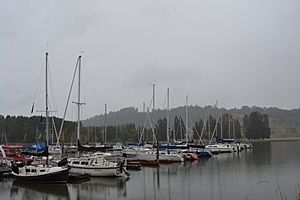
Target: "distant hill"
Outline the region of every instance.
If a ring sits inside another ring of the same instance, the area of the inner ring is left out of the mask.
[[[254,107],[243,106],[242,108],[238,109],[236,108],[228,110],[224,108],[219,108],[211,106],[202,107],[195,105],[197,106],[189,106],[188,111],[189,115],[190,125],[194,124],[195,120],[204,119],[207,112],[215,118],[221,113],[229,113],[236,118],[238,118],[242,123],[242,118],[247,114],[256,111],[267,114],[270,120],[271,134],[272,137],[296,137],[300,136],[300,109],[285,110],[273,107],[268,108]],[[139,112],[137,108],[132,107],[128,107],[115,112],[109,112],[107,115],[106,122],[107,126],[112,126],[124,124],[134,123],[137,125],[149,127],[149,122],[147,119],[147,114],[144,112]],[[102,114],[88,119],[83,122],[84,126],[104,126],[104,115]],[[186,107],[178,107],[170,110],[170,120],[172,126],[175,116],[181,116],[184,120]],[[149,113],[149,117],[154,125],[158,120],[158,119],[166,117],[166,110],[161,110],[159,109]]]

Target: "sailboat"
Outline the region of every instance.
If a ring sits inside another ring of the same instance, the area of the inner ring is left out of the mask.
[[[172,150],[176,147],[174,146],[170,146],[169,138],[169,87],[167,90],[167,135],[167,145],[163,146],[167,150],[153,150],[143,151],[137,152],[136,156],[139,161],[153,161],[157,160],[157,155],[159,155],[159,162],[183,162],[185,157],[185,155],[181,152],[176,150]],[[158,148],[163,147],[161,146],[157,144],[155,147]]]
[[[48,163],[48,143],[49,125],[49,121],[48,98],[48,74],[47,76],[48,68],[48,52],[46,52],[46,87],[46,142],[46,150],[40,153],[35,152],[29,153],[31,152],[27,152],[28,155],[39,156],[46,156],[46,161],[44,164],[34,165],[26,165],[22,167],[18,167],[14,165],[12,167],[12,173],[15,177],[15,181],[43,183],[66,183],[68,179],[69,173],[69,168],[65,166],[50,166]]]
[[[102,155],[93,154],[95,155],[77,157],[68,159],[68,164],[70,168],[70,173],[87,174],[93,176],[117,177],[122,176],[129,176],[129,173],[122,164],[117,163],[109,161]],[[101,149],[97,147],[86,147],[81,145],[80,140],[80,106],[83,104],[80,99],[80,83],[81,61],[81,56],[79,56],[76,65],[76,70],[78,66],[78,98],[76,103],[77,105],[77,143],[78,153],[82,151],[86,151],[93,152]]]
[[[230,136],[230,116],[228,113],[228,129],[229,137],[227,143],[226,141],[225,143],[226,139],[222,138],[221,142],[219,142],[215,144],[207,144],[205,148],[209,150],[214,154],[223,153],[230,153],[234,152],[234,149],[232,145],[230,144],[231,143],[234,142],[234,139],[231,139]],[[217,121],[215,127],[215,131],[217,126],[218,121]],[[229,144],[229,140],[230,142]]]

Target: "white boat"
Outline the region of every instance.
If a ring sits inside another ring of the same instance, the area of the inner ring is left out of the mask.
[[[49,149],[48,150],[50,155],[60,155],[61,157],[62,153],[62,149],[60,145],[49,145],[48,147]]]
[[[103,156],[85,156],[87,157],[73,158],[68,159],[69,165],[71,167],[70,172],[81,174],[87,174],[93,177],[119,177],[129,175],[129,174],[125,168],[121,165],[117,163],[106,160]]]
[[[232,153],[233,151],[233,149],[230,144],[229,144],[217,143],[219,144],[206,145],[205,148],[211,151],[211,153],[215,154],[220,153]]]
[[[159,151],[159,160],[162,161],[183,162],[184,160],[184,155],[181,153],[176,151],[166,150],[164,151]],[[150,150],[152,151],[138,152],[137,155],[137,159],[140,160],[156,160],[157,158],[157,151],[155,150]]]
[[[122,153],[124,157],[134,157],[138,155],[139,153],[143,153],[148,151],[152,151],[154,149],[143,146],[129,146],[122,150]]]

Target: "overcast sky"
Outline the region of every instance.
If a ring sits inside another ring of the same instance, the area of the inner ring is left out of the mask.
[[[82,83],[82,98],[87,103],[84,107],[82,117],[86,118],[104,112],[104,104],[108,103],[108,111],[115,111],[125,107],[132,106],[142,109],[143,102],[149,105],[152,94],[151,82],[156,84],[156,107],[166,108],[166,90],[170,88],[172,107],[185,105],[185,95],[188,94],[190,104],[204,106],[214,104],[217,99],[220,107],[229,108],[254,105],[268,107],[273,106],[285,109],[300,108],[300,77],[300,0],[151,0],[105,0],[64,1],[60,0],[42,1],[2,1],[0,11],[0,115],[30,115],[31,105],[35,102],[35,110],[42,110],[44,88],[43,84],[44,78],[45,52],[49,51],[49,59],[51,86],[51,109],[57,111],[55,115],[62,117],[77,57],[83,50]],[[73,104],[67,113],[70,118],[76,114]],[[76,100],[74,92],[71,101]]]

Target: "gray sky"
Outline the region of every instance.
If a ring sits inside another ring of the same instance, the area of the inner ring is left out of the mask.
[[[31,106],[34,101],[37,109],[41,110],[44,101],[41,78],[45,61],[44,51],[48,50],[51,76],[51,106],[58,116],[62,116],[77,56],[83,51],[83,99],[87,103],[84,107],[82,117],[86,118],[104,112],[104,104],[108,103],[108,111],[118,110],[124,107],[133,106],[142,109],[142,102],[149,104],[152,93],[151,83],[156,83],[156,105],[161,108],[166,108],[166,91],[169,86],[171,93],[171,106],[175,107],[185,104],[185,94],[189,95],[190,104],[203,106],[212,104],[218,99],[220,106],[228,108],[244,106],[274,106],[286,109],[300,108],[299,76],[300,72],[300,0],[294,0],[183,0],[102,0],[68,1],[54,0],[48,1],[3,1],[0,10],[0,94],[0,115],[30,115]],[[74,104],[69,109],[68,116],[72,119],[75,114]],[[74,93],[71,100],[76,100]]]

